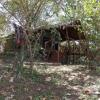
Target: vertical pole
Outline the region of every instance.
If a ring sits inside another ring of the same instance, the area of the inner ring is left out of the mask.
[[[60,62],[59,57],[60,57],[59,54],[59,42],[58,45],[58,64]]]
[[[73,40],[73,65],[75,62],[75,42]]]
[[[68,46],[67,47],[68,51],[67,53],[68,55],[67,54],[68,58],[67,56],[68,60],[68,63],[70,63],[70,50],[71,52],[70,44],[69,37],[67,29],[67,26],[65,30],[66,30],[66,39],[68,42]]]

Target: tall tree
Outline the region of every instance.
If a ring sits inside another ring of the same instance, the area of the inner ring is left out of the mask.
[[[33,56],[32,51],[31,42],[29,38],[29,36],[26,32],[27,29],[30,34],[31,37],[32,35],[33,29],[36,27],[37,23],[40,18],[42,11],[44,7],[47,2],[47,0],[8,0],[10,1],[6,0],[5,1],[1,0],[0,2],[0,3],[2,7],[3,9],[4,7],[5,12],[7,12],[10,17],[9,21],[14,20],[23,28],[24,35],[27,42],[26,41],[27,45],[27,46],[29,50],[28,50],[30,53],[31,66],[32,68],[32,59],[33,61],[32,54]],[[3,22],[3,19],[2,20]]]

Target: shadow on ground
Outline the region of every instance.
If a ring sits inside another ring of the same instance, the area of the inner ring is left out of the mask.
[[[28,69],[26,67],[22,75],[18,74],[16,76],[16,71],[13,70],[12,65],[12,60],[14,59],[1,59],[0,66],[0,100],[84,100],[85,96],[91,97],[91,94],[85,93],[90,91],[85,91],[86,88],[92,85],[95,85],[96,83],[100,78],[99,76],[90,71],[91,70],[86,69],[86,66],[78,65],[68,65],[70,66],[64,65],[55,65],[57,66],[49,65],[35,65],[34,68],[35,71],[30,76],[30,73]],[[96,97],[99,98],[99,96]],[[86,100],[88,100],[87,98]],[[90,100],[92,100],[91,98]]]

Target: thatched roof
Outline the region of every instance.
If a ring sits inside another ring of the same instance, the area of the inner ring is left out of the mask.
[[[60,35],[63,41],[68,40],[82,40],[86,39],[83,31],[82,30],[81,22],[78,20],[76,21],[75,21],[69,24],[63,24],[55,26],[47,27],[40,27],[34,30],[35,33],[43,32],[47,33],[51,31],[52,29],[56,29],[58,32],[59,34],[60,32]]]
[[[47,36],[49,33],[49,37],[50,36],[49,32],[50,33],[53,31],[51,30],[56,30],[57,31],[57,35],[58,33],[61,37],[62,42],[63,41],[70,40],[85,40],[86,38],[84,32],[83,33],[81,22],[78,20],[76,20],[68,24],[63,23],[65,24],[54,25],[56,26],[51,26],[47,27],[49,26],[43,27],[39,27],[33,30],[33,33],[37,33],[35,34],[40,33],[41,35],[41,32],[43,36],[45,32]],[[16,34],[18,32],[16,30],[19,29],[19,31],[18,31],[20,34],[20,36],[23,32],[23,28],[22,27],[15,24],[14,23],[15,31]],[[28,33],[28,30],[25,31]]]

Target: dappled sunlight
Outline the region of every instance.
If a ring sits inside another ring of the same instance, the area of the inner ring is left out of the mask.
[[[21,77],[19,73],[17,77],[16,75],[17,73],[13,71],[11,67],[12,63],[11,64],[9,63],[8,65],[7,61],[3,61],[2,59],[1,64],[5,65],[3,66],[5,67],[1,67],[0,76],[0,95],[7,96],[9,97],[9,93],[11,98],[12,95],[12,98],[16,98],[18,97],[22,99],[20,100],[23,100],[23,98],[31,98],[40,96],[42,98],[48,98],[48,96],[53,99],[50,100],[62,100],[62,98],[67,98],[70,100],[77,100],[88,97],[94,95],[98,96],[100,93],[100,77],[93,74],[91,72],[86,66],[82,65],[65,65],[49,63],[34,63],[33,69],[33,73],[32,75],[30,74],[29,65],[30,63],[26,62],[24,64],[25,71],[24,69],[23,73]],[[20,91],[23,92],[23,95],[19,94]],[[19,87],[21,88],[18,88]]]
[[[48,73],[52,73],[57,72],[55,73],[64,72],[68,72],[66,71],[71,72],[72,72],[76,69],[81,68],[79,67],[84,67],[86,66],[78,65],[60,65],[62,64],[58,65],[52,64],[51,65],[47,64],[42,64],[44,65],[39,64],[38,66],[34,65],[34,67],[32,67],[37,69],[37,72],[39,70],[43,71],[41,70],[46,70],[44,71]],[[42,68],[45,66],[46,66],[46,69]]]
[[[35,62],[33,68],[33,74],[30,74],[29,66],[30,64],[29,62],[25,62],[24,65],[25,70],[24,70],[22,75],[18,74],[20,75],[16,76],[17,73],[12,70],[12,61],[1,59],[3,60],[0,60],[1,67],[2,65],[0,72],[0,95],[11,98],[15,98],[19,97],[22,100],[24,99],[22,98],[35,98],[39,97],[42,98],[46,98],[50,97],[51,99],[49,100],[61,100],[66,98],[69,100],[81,100],[84,98],[89,97],[89,98],[93,96],[94,95],[98,97],[99,99],[100,89],[100,77],[92,72],[91,70],[87,69],[87,67],[83,65],[65,65],[50,63],[45,63],[43,62],[39,63]]]

